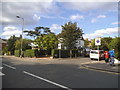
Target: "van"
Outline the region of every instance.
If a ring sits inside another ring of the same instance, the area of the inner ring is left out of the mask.
[[[90,58],[91,60],[96,59],[104,59],[104,50],[91,50],[90,53]]]

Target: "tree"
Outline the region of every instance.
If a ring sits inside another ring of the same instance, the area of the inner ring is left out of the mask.
[[[51,33],[50,28],[46,27],[44,27],[38,26],[40,27],[36,27],[35,26],[34,31],[24,31],[25,34],[26,32],[28,37],[29,36],[34,37],[34,39],[38,37],[39,36],[40,36]]]
[[[120,61],[120,37],[115,37],[117,38],[112,39],[109,45],[108,45],[110,50],[113,49],[115,49],[115,53],[116,59],[117,57]]]
[[[8,39],[7,46],[8,44],[7,49],[11,54],[12,55],[14,55],[15,45],[16,40],[19,40],[21,38],[19,37],[15,37],[15,35],[12,36]]]
[[[30,43],[31,45],[31,40],[27,39],[23,39],[23,40],[22,43],[23,41],[22,46],[22,50],[25,51],[27,49],[31,49]],[[20,39],[16,41],[15,44],[15,48],[16,50],[20,50],[21,48],[21,41],[22,39]]]
[[[50,33],[42,36],[40,36],[35,40],[38,45],[38,47],[44,49],[44,50],[48,50],[55,49],[57,47],[58,41],[57,37],[54,33]]]
[[[62,26],[62,31],[58,36],[59,38],[63,38],[63,42],[65,47],[67,47],[67,49],[74,49],[76,46],[76,40],[80,39],[81,37],[82,39],[83,30],[82,32],[82,28],[81,30],[78,26],[77,28],[77,23],[75,22],[76,23],[69,22],[67,23],[66,24]]]
[[[105,50],[109,50],[108,46],[112,39],[111,37],[103,37],[105,38],[101,38],[101,45],[99,47],[100,49]],[[91,43],[92,47],[92,49],[97,49],[97,46],[95,44],[95,39],[93,39]]]
[[[84,43],[85,47],[89,47],[88,46],[90,42],[87,38],[85,41],[84,39]]]
[[[110,43],[112,39],[111,37],[105,37],[101,39],[101,44],[100,48],[104,50],[109,50],[108,46]]]

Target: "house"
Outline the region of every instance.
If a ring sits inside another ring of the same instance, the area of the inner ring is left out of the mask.
[[[76,39],[76,43],[75,47],[78,49],[80,49],[84,47],[84,41],[83,36],[81,39],[80,37],[77,41]],[[66,49],[68,48],[64,46],[63,42],[63,38],[59,38],[58,41],[59,41],[58,45],[58,49]]]
[[[7,40],[5,39],[1,39],[0,37],[0,50],[3,50],[7,45]]]

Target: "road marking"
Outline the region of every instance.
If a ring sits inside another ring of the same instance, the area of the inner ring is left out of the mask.
[[[4,75],[1,71],[0,74],[0,76],[6,75],[5,74]]]
[[[0,67],[1,70],[3,67]]]
[[[82,66],[82,67],[79,68],[83,69],[81,68],[89,70],[102,72],[111,74],[120,75],[120,73],[114,72],[105,71],[101,70],[94,69],[87,67]]]
[[[16,68],[6,64],[3,64],[3,65],[12,69],[16,69]]]
[[[28,72],[24,71],[22,72],[24,73],[37,78],[39,79],[47,82],[57,86],[68,90],[73,90],[67,87],[54,82],[41,77]]]
[[[0,76],[6,75],[5,74],[4,75],[1,71],[0,74]],[[3,67],[0,67],[1,70]]]

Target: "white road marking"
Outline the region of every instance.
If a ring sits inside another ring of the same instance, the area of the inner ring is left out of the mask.
[[[1,71],[0,74],[0,76],[6,75],[5,74],[4,75]],[[0,67],[1,70],[3,67]]]
[[[24,73],[37,78],[39,79],[47,82],[57,86],[68,90],[73,90],[67,87],[54,82],[41,77],[28,72],[24,71],[22,72]]]
[[[4,75],[1,71],[0,74],[0,76],[6,75],[5,74]]]
[[[12,69],[16,69],[16,68],[6,64],[3,64],[3,65]]]
[[[3,67],[0,67],[1,70]]]

